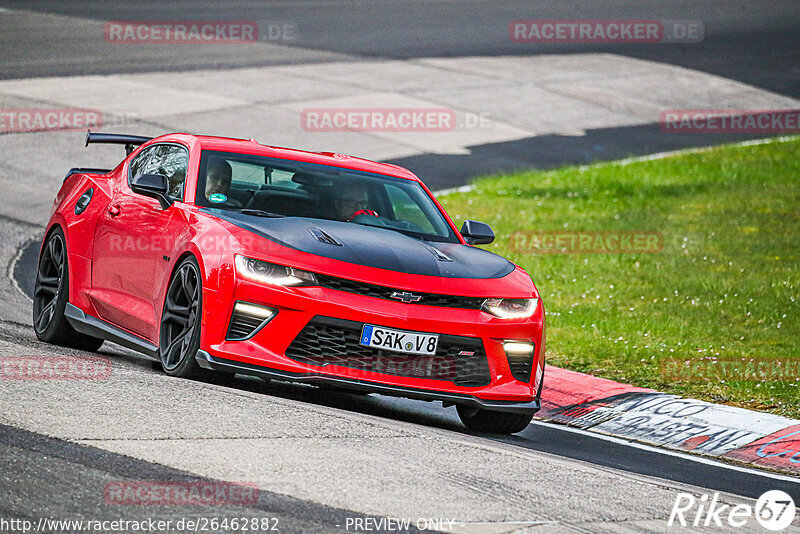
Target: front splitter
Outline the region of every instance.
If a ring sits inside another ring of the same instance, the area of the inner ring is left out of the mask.
[[[539,399],[525,402],[494,400],[488,400],[465,394],[449,393],[396,386],[361,380],[326,375],[315,373],[297,373],[258,366],[215,357],[200,349],[194,357],[201,368],[215,371],[242,374],[285,381],[319,385],[327,385],[384,395],[429,401],[440,401],[447,404],[469,405],[486,410],[517,413],[536,413],[541,407]]]

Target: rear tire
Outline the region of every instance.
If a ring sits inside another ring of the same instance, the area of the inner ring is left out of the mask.
[[[57,227],[48,236],[40,252],[37,269],[33,300],[33,326],[38,339],[45,342],[91,352],[97,351],[103,343],[102,339],[77,332],[69,323],[65,315],[66,306],[69,300],[69,272],[66,242],[63,231]]]
[[[524,430],[530,423],[533,417],[533,413],[517,413],[487,410],[466,405],[457,405],[457,410],[459,417],[464,425],[471,430],[479,432],[502,434],[513,434]]]
[[[196,363],[195,356],[200,347],[202,307],[202,279],[198,262],[191,256],[182,261],[174,273],[168,287],[162,312],[159,345],[159,358],[164,371],[168,375],[183,378],[201,379],[210,374]]]

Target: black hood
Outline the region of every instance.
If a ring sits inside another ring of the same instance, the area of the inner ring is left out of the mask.
[[[500,278],[514,271],[514,265],[504,258],[484,250],[458,243],[443,243],[423,241],[392,230],[337,221],[296,217],[270,218],[242,214],[236,211],[205,208],[200,210],[222,219],[276,243],[308,253],[355,264],[411,274],[437,276],[451,278]]]

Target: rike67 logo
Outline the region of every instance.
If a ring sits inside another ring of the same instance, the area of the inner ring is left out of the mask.
[[[719,502],[719,493],[715,492],[711,497],[706,494],[699,497],[688,493],[678,493],[668,521],[668,526],[693,527],[717,527],[727,529],[744,527],[753,517],[765,529],[772,531],[781,531],[785,529],[794,521],[796,514],[795,503],[791,496],[781,490],[770,490],[760,496],[753,508],[747,504],[730,505]]]

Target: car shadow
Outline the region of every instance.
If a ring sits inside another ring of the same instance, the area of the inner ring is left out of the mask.
[[[391,397],[375,394],[368,394],[323,386],[318,386],[285,382],[275,380],[267,381],[257,378],[239,375],[233,377],[216,375],[208,380],[217,385],[320,406],[389,419],[462,432],[467,432],[466,428],[461,425],[454,408],[443,408],[441,403]]]

